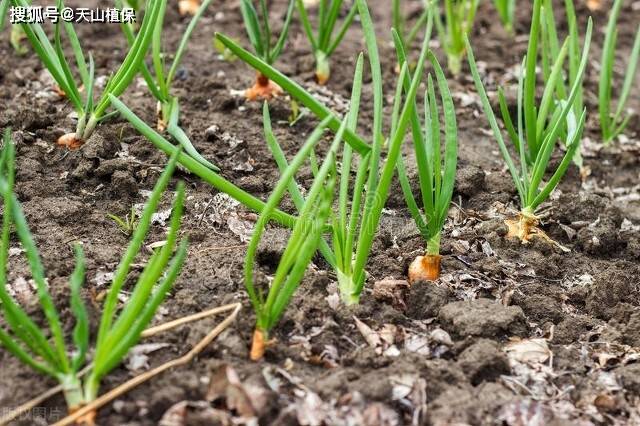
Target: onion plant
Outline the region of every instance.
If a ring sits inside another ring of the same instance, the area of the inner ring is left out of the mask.
[[[316,34],[314,32],[307,9],[303,0],[296,0],[297,8],[299,12],[303,27],[312,48],[315,59],[316,67],[315,76],[318,83],[322,85],[326,84],[330,77],[330,57],[339,45],[353,21],[357,12],[355,2],[351,7],[348,13],[337,31],[336,27],[341,9],[344,2],[343,0],[319,0]]]
[[[424,9],[420,14],[416,21],[407,32],[406,26],[407,22],[407,18],[403,14],[401,5],[402,5],[401,0],[392,0],[392,25],[393,27],[401,38],[404,44],[410,47],[418,34],[424,27],[431,12],[430,9],[432,7],[429,0],[424,0]]]
[[[140,70],[150,91],[157,101],[157,112],[158,118],[157,127],[161,132],[165,130],[181,145],[188,154],[208,167],[217,170],[219,169],[199,154],[179,125],[180,111],[178,98],[172,94],[172,87],[179,69],[180,64],[187,47],[190,38],[197,24],[212,0],[205,0],[199,7],[196,14],[192,18],[183,35],[168,70],[163,52],[161,36],[163,32],[166,3],[163,4],[153,32],[151,47],[153,68],[153,74],[143,61]],[[135,43],[134,27],[130,24],[123,23],[122,28],[131,46]]]
[[[465,51],[465,37],[471,33],[474,23],[479,0],[443,0],[445,22],[443,23],[439,13],[435,13],[435,21],[439,36],[440,41],[447,55],[448,61],[448,68],[452,74],[457,76],[461,70],[462,61]]]
[[[108,117],[107,110],[110,104],[109,95],[119,96],[125,91],[136,75],[150,44],[156,23],[167,0],[148,0],[145,16],[139,32],[119,69],[111,76],[98,100],[94,101],[95,72],[93,59],[89,53],[88,64],[72,23],[59,20],[55,27],[54,44],[50,42],[42,25],[37,23],[21,24],[34,50],[48,70],[59,87],[72,104],[78,116],[76,131],[61,137],[57,143],[73,149],[80,147],[92,134],[98,123]],[[80,79],[79,83],[74,77],[71,66],[62,49],[61,34],[63,27],[69,39],[74,55]],[[30,0],[11,0],[14,7],[30,7]],[[64,6],[63,1],[57,0],[57,6],[60,11]]]
[[[61,383],[68,408],[71,413],[97,398],[101,380],[122,361],[131,347],[136,344],[176,279],[186,256],[187,240],[177,243],[184,200],[184,185],[179,183],[165,246],[155,251],[134,284],[130,299],[123,308],[118,308],[118,297],[150,226],[152,216],[175,168],[178,156],[174,155],[157,182],[140,218],[140,223],[116,271],[104,304],[95,346],[91,346],[89,316],[80,292],[85,278],[85,261],[81,245],[75,244],[76,266],[70,278],[70,309],[76,319],[70,342],[65,338],[59,313],[49,292],[43,265],[20,204],[13,192],[14,180],[14,147],[8,130],[4,136],[4,146],[0,162],[0,185],[4,206],[0,254],[0,298],[5,325],[0,330],[0,344],[23,363],[39,373],[49,376]],[[25,252],[44,317],[46,329],[33,320],[8,292],[8,253],[12,226]],[[92,413],[83,420],[91,425],[96,413]],[[83,369],[87,375],[80,374]]]
[[[513,33],[515,17],[515,0],[494,0],[494,5],[500,17],[502,23],[505,29],[509,34]]]
[[[447,82],[441,67],[434,54],[429,51],[428,58],[433,67],[442,105],[444,126],[442,126],[436,98],[436,88],[431,74],[428,75],[426,91],[424,97],[424,123],[420,119],[416,105],[413,109],[411,117],[412,136],[418,171],[418,177],[424,214],[420,210],[411,188],[402,156],[399,157],[397,167],[400,184],[411,215],[426,243],[426,252],[424,256],[418,256],[411,264],[409,270],[409,283],[421,280],[436,280],[440,274],[440,249],[441,233],[447,217],[455,182],[457,163],[457,127],[455,109]],[[405,47],[399,34],[393,31],[394,41],[401,66],[407,61]],[[410,90],[410,75],[406,75],[403,89]],[[444,127],[444,156],[442,156],[441,130]],[[397,116],[398,111],[394,109],[392,117]],[[431,29],[430,24],[427,31],[427,38]]]
[[[605,144],[609,144],[615,138],[624,131],[631,117],[630,115],[625,115],[625,106],[631,91],[640,58],[640,27],[638,28],[627,66],[623,85],[614,111],[612,114],[612,93],[613,71],[614,66],[618,32],[617,25],[618,18],[623,2],[619,0],[615,0],[610,13],[602,53],[599,86],[599,114],[602,137]]]
[[[300,284],[306,269],[319,246],[326,223],[331,214],[336,180],[336,154],[342,140],[343,130],[337,133],[322,165],[318,170],[306,198],[296,198],[296,204],[299,210],[299,218],[293,229],[287,245],[281,257],[273,279],[270,283],[266,297],[256,285],[253,272],[257,249],[265,228],[271,218],[273,212],[287,192],[295,186],[295,174],[308,159],[315,158],[314,147],[320,140],[327,121],[325,119],[310,136],[289,164],[282,170],[280,178],[259,217],[247,250],[244,267],[244,281],[250,299],[256,314],[256,323],[250,356],[253,361],[263,357],[270,330],[274,327],[282,315],[295,291]],[[346,125],[345,119],[343,129]]]
[[[554,69],[553,65],[558,57],[565,54],[562,50],[563,45],[558,35],[554,14],[553,4],[551,0],[542,0],[541,5],[541,11],[539,17],[536,21],[536,25],[539,29],[539,36],[536,32],[537,41],[540,45],[540,55],[543,80],[548,82],[553,76]],[[570,88],[579,77],[578,73],[581,55],[581,47],[574,4],[572,0],[564,0],[568,29],[568,36],[565,41],[569,45],[566,53],[568,64],[566,72],[561,64],[560,77],[557,81],[557,85],[553,94],[555,103],[566,100]],[[578,117],[582,111],[584,106],[583,88],[580,84],[573,105],[573,112]],[[582,158],[579,149],[574,157],[574,163],[582,168]],[[535,58],[529,60],[535,62]],[[561,76],[565,73],[566,77]]]
[[[518,155],[520,168],[517,168],[503,138],[479,74],[471,48],[467,39],[468,59],[474,81],[486,115],[520,197],[520,211],[518,219],[505,221],[509,227],[509,236],[515,236],[526,242],[535,234],[545,237],[544,233],[536,227],[539,219],[535,214],[537,209],[549,196],[564,175],[579,147],[586,116],[586,107],[577,119],[574,113],[574,106],[586,69],[591,38],[592,23],[590,18],[587,26],[586,37],[579,64],[577,76],[566,99],[553,102],[552,94],[558,84],[561,68],[567,54],[568,40],[564,44],[553,66],[551,77],[546,83],[541,101],[536,106],[536,61],[531,58],[537,58],[537,26],[541,0],[535,0],[533,21],[527,54],[521,68],[518,85],[517,108],[517,131],[514,127],[505,111],[504,96],[500,98],[507,131]],[[560,163],[547,181],[543,182],[553,153],[559,139],[563,140],[566,150]]]
[[[356,131],[360,105],[364,56],[360,56],[357,61],[350,106],[345,130],[338,128],[346,142],[344,146],[338,174],[339,180],[338,212],[332,219],[332,242],[329,255],[325,254],[327,249],[320,246],[325,258],[335,269],[342,299],[345,304],[357,304],[366,280],[365,268],[371,251],[374,236],[378,227],[383,207],[388,197],[391,182],[409,123],[428,50],[428,37],[424,40],[419,60],[406,95],[400,89],[395,92],[393,107],[397,113],[393,117],[391,130],[386,138],[383,133],[383,103],[384,99],[382,75],[375,33],[367,5],[365,0],[356,0],[360,16],[370,63],[374,97],[373,104],[372,142],[368,150],[358,150]],[[225,37],[218,35],[223,43],[238,56],[274,80],[321,119],[326,120],[330,128],[332,123],[344,123],[296,84]],[[265,114],[265,135],[282,173],[287,166],[286,160],[270,130],[270,122]],[[290,190],[293,202],[300,209],[303,198],[294,185]],[[401,87],[408,73],[408,65],[404,64],[397,84]],[[383,162],[382,151],[386,140],[387,144],[387,160]],[[352,168],[358,168],[352,181]]]
[[[295,4],[295,0],[290,0],[289,4],[280,34],[274,44],[272,44],[272,33],[269,21],[269,13],[266,0],[259,0],[261,19],[251,0],[240,0],[240,5],[246,31],[250,42],[256,55],[269,64],[273,64],[281,53],[286,42]],[[247,100],[265,99],[269,99],[281,93],[281,88],[268,79],[265,75],[258,73],[255,84],[244,92]]]

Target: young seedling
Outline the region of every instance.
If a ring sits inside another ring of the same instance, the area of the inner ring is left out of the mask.
[[[21,24],[34,50],[50,73],[60,89],[70,101],[79,117],[75,132],[64,135],[58,139],[58,144],[73,149],[79,148],[92,134],[98,124],[109,116],[107,110],[110,104],[108,95],[120,96],[127,88],[137,73],[149,47],[156,23],[167,0],[148,0],[145,16],[139,32],[119,69],[110,78],[98,100],[94,103],[94,88],[95,84],[94,63],[91,54],[87,65],[86,57],[81,47],[73,25],[69,22],[58,21],[55,26],[54,45],[49,40],[42,25],[35,23]],[[80,84],[75,80],[69,62],[63,53],[61,37],[63,26],[72,47],[80,79]],[[10,0],[15,7],[30,7],[30,0]],[[57,0],[57,7],[61,11],[64,5],[62,0]]]
[[[424,10],[422,11],[412,27],[407,32],[406,28],[407,18],[403,13],[402,8],[402,0],[392,0],[392,26],[398,34],[402,40],[404,45],[411,47],[415,38],[424,27],[431,12],[431,5],[429,0],[424,0]]]
[[[321,137],[328,120],[324,120],[310,136],[291,162],[281,173],[281,177],[265,205],[256,224],[255,229],[248,247],[244,265],[245,285],[256,314],[256,325],[253,337],[250,358],[255,361],[263,357],[269,338],[269,333],[281,317],[300,283],[308,266],[322,239],[322,235],[325,230],[325,225],[331,213],[336,179],[336,154],[341,141],[343,131],[338,132],[325,159],[317,173],[306,198],[298,198],[299,218],[293,229],[287,245],[281,257],[273,279],[269,284],[266,298],[261,290],[256,285],[253,272],[257,249],[266,225],[270,220],[273,212],[287,192],[296,185],[294,178],[297,171],[312,155],[315,146]],[[343,125],[343,130],[346,125],[346,120]]]
[[[309,40],[314,54],[316,65],[315,77],[317,82],[322,85],[326,84],[330,77],[330,57],[339,45],[352,23],[357,12],[356,4],[353,4],[338,30],[335,30],[344,0],[320,0],[318,6],[318,12],[316,34],[314,32],[307,9],[303,0],[296,0],[297,6],[304,30]]]
[[[130,236],[134,233],[138,223],[138,213],[133,205],[130,212],[123,217],[118,216],[107,212],[107,216],[112,220],[118,225],[120,229],[126,236]]]
[[[465,37],[471,33],[473,27],[479,0],[443,0],[444,8],[445,22],[443,23],[439,13],[435,13],[435,21],[440,41],[448,57],[448,67],[451,73],[456,77],[460,72],[465,50]]]
[[[281,53],[287,39],[290,24],[295,4],[295,0],[290,0],[282,28],[275,44],[272,44],[272,33],[269,21],[269,13],[266,0],[259,0],[262,18],[260,19],[258,13],[253,5],[252,0],[240,0],[240,5],[245,27],[250,42],[256,55],[269,64],[273,64]],[[280,87],[271,81],[264,74],[258,73],[254,86],[245,91],[245,95],[248,100],[267,99],[278,96],[283,91]]]
[[[383,137],[382,129],[383,93],[382,76],[376,39],[372,21],[365,0],[357,2],[370,61],[374,98],[373,138],[372,148],[368,151],[361,152],[358,159],[355,154],[359,154],[352,145],[344,144],[338,175],[340,180],[338,210],[332,220],[332,247],[324,247],[321,240],[320,251],[335,270],[342,299],[345,304],[358,303],[366,278],[365,269],[384,205],[388,196],[391,181],[404,139],[427,55],[428,37],[424,40],[417,68],[404,97],[401,90],[396,90],[393,106],[396,113],[393,117],[391,130],[387,138]],[[346,128],[337,129],[344,139],[357,128],[361,94],[364,57],[360,55],[357,61]],[[260,64],[259,69],[277,77],[284,87],[294,87],[290,93],[318,115],[331,123],[337,119],[316,106],[316,100],[310,100],[304,92],[288,79],[279,76]],[[282,173],[286,168],[287,162],[272,132],[268,111],[265,107],[265,137]],[[295,184],[290,187],[290,195],[300,214],[304,198]],[[400,89],[407,76],[408,66],[404,63],[398,82]],[[386,162],[382,160],[382,149],[386,138],[388,142]],[[351,172],[357,164],[357,172],[353,182]],[[244,59],[247,53],[237,50],[238,56]]]
[[[428,74],[427,89],[424,98],[424,123],[422,123],[417,111],[417,105],[412,108],[411,120],[413,141],[424,215],[420,210],[411,188],[402,156],[399,157],[397,166],[399,179],[409,210],[421,234],[426,242],[426,254],[416,258],[409,267],[409,283],[436,280],[440,275],[440,265],[441,261],[440,248],[441,234],[447,217],[455,182],[457,162],[457,126],[454,104],[443,71],[434,54],[429,51],[428,58],[433,66],[442,105],[445,139],[443,158],[441,152],[441,120],[436,98],[436,91],[432,76]],[[394,32],[394,40],[401,64],[406,63],[405,47],[398,33]],[[406,75],[403,89],[408,90],[410,86],[410,76]],[[393,116],[397,115],[398,111],[394,109]]]
[[[562,53],[556,60],[552,77],[546,84],[543,96],[539,105],[535,105],[535,63],[529,60],[537,57],[536,39],[533,28],[526,58],[523,62],[518,84],[517,121],[517,131],[505,120],[508,133],[519,155],[520,169],[516,167],[503,138],[485,90],[479,75],[471,47],[467,39],[468,59],[475,85],[478,92],[486,115],[520,197],[520,212],[517,219],[505,221],[509,228],[508,236],[515,237],[527,243],[535,234],[551,241],[537,226],[539,221],[536,210],[549,196],[564,175],[580,145],[580,140],[586,117],[586,108],[582,112],[577,120],[574,114],[574,104],[581,85],[587,63],[593,22],[589,19],[586,36],[576,79],[566,100],[558,102],[552,114],[548,113],[551,103],[551,94],[558,83],[561,65],[567,50],[567,41],[563,46]],[[546,183],[542,183],[557,142],[562,137],[566,150],[560,163]],[[536,0],[534,6],[534,26],[540,11],[539,4],[541,0]]]
[[[81,290],[85,277],[85,262],[80,244],[75,246],[76,266],[70,278],[71,299],[69,308],[76,318],[71,340],[75,350],[71,351],[65,338],[59,313],[48,290],[43,265],[20,204],[13,192],[14,178],[14,147],[10,139],[10,133],[6,130],[0,165],[0,189],[4,204],[0,257],[0,298],[5,326],[0,329],[0,344],[23,363],[41,374],[51,376],[61,384],[69,411],[73,412],[97,398],[101,380],[122,361],[131,347],[137,343],[142,332],[153,318],[157,309],[176,280],[186,256],[187,240],[177,243],[184,200],[184,184],[179,184],[171,218],[171,224],[165,245],[153,254],[134,284],[131,298],[121,310],[117,306],[118,296],[129,274],[132,263],[139,252],[150,225],[152,216],[168,183],[177,161],[177,154],[173,156],[159,179],[141,216],[140,223],[115,274],[104,305],[95,347],[91,351],[89,317],[81,296]],[[45,317],[46,330],[32,320],[8,292],[8,254],[12,226],[26,254],[32,277],[37,289],[38,298]],[[94,424],[95,411],[82,419],[85,424]],[[86,377],[81,375],[81,370],[87,370]],[[93,356],[90,363],[87,356],[92,352]]]
[[[172,94],[172,86],[174,82],[190,38],[199,21],[212,0],[205,0],[199,7],[189,24],[182,37],[179,45],[174,55],[171,64],[167,69],[166,59],[167,55],[163,54],[161,37],[163,32],[166,3],[162,7],[154,29],[151,46],[153,69],[153,74],[143,61],[140,71],[150,91],[157,101],[157,114],[158,118],[157,125],[158,130],[162,132],[167,131],[184,149],[191,156],[206,166],[217,171],[217,167],[204,158],[194,147],[184,131],[179,125],[180,109],[178,98]],[[123,23],[122,28],[131,46],[135,43],[134,28],[129,24]]]
[[[631,115],[625,115],[624,109],[631,91],[640,58],[640,26],[636,32],[635,39],[626,69],[624,81],[614,113],[612,115],[612,87],[618,30],[617,21],[623,3],[622,0],[615,0],[610,12],[602,54],[599,87],[599,108],[600,124],[603,141],[606,145],[623,132],[629,122]]]

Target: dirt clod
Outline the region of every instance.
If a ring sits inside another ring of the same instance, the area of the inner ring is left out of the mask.
[[[506,307],[497,302],[482,298],[477,300],[453,302],[446,305],[440,309],[438,318],[449,332],[462,337],[467,336],[472,336],[493,338],[511,336],[522,336],[526,335],[528,328],[525,322],[525,317],[521,307],[511,306]]]

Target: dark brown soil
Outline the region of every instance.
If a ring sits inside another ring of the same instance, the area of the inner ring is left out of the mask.
[[[192,241],[184,270],[156,321],[165,321],[238,300],[245,305],[234,325],[224,333],[191,365],[163,374],[100,410],[98,422],[104,425],[156,425],[172,425],[229,424],[247,413],[257,416],[260,424],[394,425],[399,424],[476,424],[541,425],[640,424],[640,135],[640,120],[633,118],[622,142],[601,150],[597,121],[597,77],[606,13],[594,13],[594,42],[585,98],[590,114],[583,148],[588,176],[583,182],[577,169],[571,169],[545,209],[544,230],[572,252],[564,253],[542,241],[527,245],[505,239],[503,220],[518,202],[467,73],[448,81],[457,103],[460,155],[455,203],[443,237],[443,277],[435,284],[419,283],[410,289],[381,280],[404,279],[409,262],[424,248],[398,190],[392,192],[368,266],[369,280],[360,305],[349,309],[328,303],[335,279],[318,258],[275,332],[277,342],[258,365],[247,360],[254,319],[241,281],[246,233],[241,226],[251,227],[256,216],[231,202],[191,174],[176,173],[189,187],[183,231]],[[17,56],[0,33],[0,129],[11,125],[18,147],[17,190],[44,261],[50,286],[69,334],[74,326],[68,303],[68,278],[73,268],[72,242],[82,241],[88,262],[85,296],[91,301],[105,291],[105,275],[114,270],[128,240],[106,214],[126,215],[134,204],[143,203],[167,159],[119,117],[101,126],[88,145],[72,153],[55,148],[56,137],[73,129],[69,105],[56,96],[36,55]],[[246,102],[231,92],[251,86],[255,73],[239,61],[223,62],[211,45],[216,30],[245,41],[237,1],[215,2],[195,33],[177,83],[183,112],[182,125],[202,154],[221,167],[226,178],[259,197],[265,198],[279,175],[262,137],[261,104]],[[525,51],[530,9],[520,2],[515,38],[505,35],[490,1],[481,3],[473,36],[474,49],[488,85],[516,83],[513,71]],[[0,406],[5,412],[55,385],[19,364],[5,351],[0,349]],[[79,32],[84,45],[93,52],[99,77],[114,71],[125,54],[125,43],[118,26],[84,25]],[[360,31],[355,25],[333,59],[331,80],[324,92],[335,99],[348,100],[354,56],[363,48]],[[277,68],[314,90],[312,56],[297,22]],[[153,339],[170,345],[148,355],[151,367],[182,354],[210,330],[213,322],[203,321]],[[308,116],[290,128],[288,100],[280,99],[270,104],[276,132],[287,154],[294,153],[316,122]],[[394,86],[394,53],[389,42],[390,2],[370,0],[378,32],[388,94]],[[9,282],[18,299],[35,318],[42,318],[23,257],[11,256]],[[626,3],[619,24],[619,56],[627,59],[640,17],[638,2]],[[142,85],[135,82],[122,99],[149,123],[154,121],[155,103]],[[65,414],[64,400],[57,395],[17,424],[46,424]],[[261,263],[268,274],[286,240],[286,232],[274,227],[261,251]],[[173,48],[187,22],[177,14],[176,2],[170,2],[164,37]],[[123,366],[104,379],[103,390],[110,389],[136,374]],[[382,345],[370,347],[357,327],[363,323],[382,336]],[[640,112],[639,75],[628,107]],[[583,29],[589,9],[579,0],[576,6]],[[242,384],[230,390],[228,367],[234,369]],[[156,224],[147,242],[161,240],[164,228]],[[366,88],[362,124],[367,121],[370,90]],[[90,304],[94,327],[99,315],[99,303]],[[273,7],[273,19],[283,15],[283,0]],[[409,166],[415,162],[409,145],[404,149]],[[212,382],[224,391],[207,393]],[[521,349],[534,341],[540,350]],[[619,88],[623,68],[615,76]]]

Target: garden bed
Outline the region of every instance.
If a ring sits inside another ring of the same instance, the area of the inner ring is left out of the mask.
[[[540,241],[527,245],[505,239],[504,218],[514,214],[515,191],[483,113],[466,64],[460,77],[448,79],[458,114],[460,158],[452,207],[443,237],[443,273],[439,282],[405,285],[407,266],[425,247],[398,190],[392,190],[368,265],[369,279],[360,306],[345,307],[338,303],[334,278],[319,255],[273,336],[276,340],[259,364],[248,360],[254,318],[244,289],[242,267],[246,246],[256,216],[184,171],[174,176],[188,182],[183,232],[190,236],[189,256],[178,281],[155,321],[161,322],[240,300],[245,305],[236,322],[190,365],[164,374],[122,396],[99,412],[98,425],[156,425],[163,417],[166,425],[226,424],[233,417],[254,414],[262,424],[448,424],[640,424],[640,121],[635,115],[624,135],[609,148],[601,146],[597,120],[597,67],[607,15],[605,10],[594,14],[594,40],[585,88],[585,102],[590,113],[583,141],[584,173],[573,166],[543,210],[543,229],[571,253]],[[68,332],[73,326],[67,282],[74,266],[72,242],[82,241],[88,263],[85,293],[95,327],[106,285],[129,240],[106,214],[126,215],[134,204],[141,204],[168,159],[119,117],[101,126],[80,151],[64,151],[55,146],[56,138],[73,129],[68,104],[53,91],[51,81],[35,55],[16,56],[3,33],[0,48],[0,128],[12,126],[17,144],[16,190],[44,260],[50,288]],[[195,32],[176,83],[181,101],[183,126],[202,155],[220,167],[225,178],[265,200],[279,175],[263,137],[261,103],[249,103],[233,92],[253,85],[254,72],[240,61],[224,62],[211,45],[214,30],[245,40],[237,2],[214,2]],[[519,9],[515,37],[505,34],[490,1],[480,4],[472,40],[483,77],[492,94],[496,83],[516,86],[516,69],[526,48],[530,9]],[[364,49],[359,27],[353,26],[334,58],[331,80],[325,88],[313,84],[313,57],[295,19],[288,44],[276,67],[319,94],[340,113],[348,102],[356,54]],[[0,407],[13,408],[56,384],[33,373],[3,350],[0,354]],[[97,77],[112,71],[125,55],[125,41],[117,25],[80,25],[81,42],[94,53]],[[295,153],[317,123],[310,114],[289,126],[290,102],[282,97],[270,103],[275,132],[288,155]],[[215,325],[210,319],[153,338],[164,346],[146,355],[151,367],[183,354]],[[388,35],[390,15],[386,1],[369,1],[380,42],[386,93],[393,93],[395,57]],[[9,280],[16,298],[33,316],[41,316],[25,260],[17,254],[11,257]],[[274,270],[289,231],[271,226],[257,256],[264,272]],[[625,4],[619,24],[619,56],[627,59],[640,18],[640,4]],[[155,122],[155,103],[142,84],[134,82],[122,99],[148,123]],[[66,410],[62,396],[55,396],[19,424],[43,424],[61,417]],[[102,389],[110,389],[148,367],[134,359],[105,378]],[[176,45],[186,23],[170,1],[164,38]],[[408,145],[403,149],[410,177],[415,183],[414,153]],[[154,226],[149,243],[164,238],[162,220]],[[590,11],[578,1],[579,25],[583,28]],[[363,105],[370,105],[369,79],[365,78]],[[631,95],[629,107],[640,112],[640,97]],[[271,13],[282,16],[286,5],[278,2]],[[241,383],[229,383],[230,368],[238,375]],[[310,170],[303,171],[303,183],[313,180]],[[289,200],[283,209],[294,212]]]

